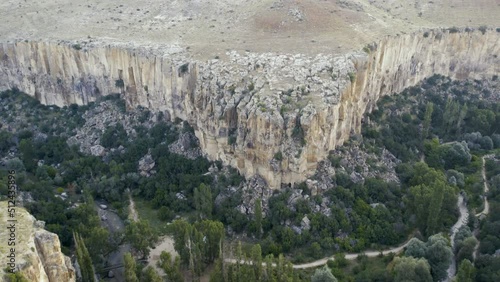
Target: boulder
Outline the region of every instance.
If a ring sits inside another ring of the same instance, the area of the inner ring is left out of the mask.
[[[95,145],[91,147],[90,150],[91,155],[101,157],[105,155],[106,150],[103,146],[99,145]]]

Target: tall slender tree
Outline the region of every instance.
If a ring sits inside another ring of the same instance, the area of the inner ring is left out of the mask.
[[[257,199],[255,202],[255,212],[254,210],[255,218],[255,226],[258,239],[259,238],[261,237],[262,233],[262,204],[261,199]]]
[[[125,282],[139,282],[139,279],[137,278],[136,269],[136,263],[134,259],[131,254],[128,252],[124,254],[124,259],[123,257],[124,262],[125,276]]]
[[[429,133],[430,126],[431,124],[433,111],[434,109],[434,105],[432,102],[428,102],[426,106],[426,110],[424,116],[422,131],[422,140],[424,140],[428,137]]]
[[[209,186],[208,186],[203,183],[201,183],[199,187],[194,189],[194,199],[195,207],[201,219],[210,218],[212,214],[213,206],[212,194]]]
[[[95,282],[95,273],[91,258],[89,253],[81,236],[77,233],[73,233],[73,238],[75,243],[77,260],[80,267],[82,277],[82,281],[87,282]]]

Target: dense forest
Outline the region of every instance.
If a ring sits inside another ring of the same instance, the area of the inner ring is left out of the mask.
[[[168,281],[197,280],[211,270],[210,281],[411,281],[413,275],[423,281],[438,281],[446,276],[446,268],[456,258],[461,281],[500,281],[498,253],[500,248],[499,207],[500,176],[498,156],[500,145],[500,99],[498,79],[460,82],[441,76],[434,76],[396,95],[383,97],[370,114],[365,115],[361,134],[352,136],[350,141],[331,153],[321,165],[334,173],[319,172],[310,179],[329,188],[322,192],[315,191],[305,182],[273,192],[270,197],[256,200],[251,213],[242,213],[238,207],[242,205],[246,180],[233,169],[199,156],[191,157],[173,152],[170,145],[185,139],[188,147],[197,147],[192,128],[188,123],[177,120],[171,121],[161,113],[152,113],[143,108],[127,110],[119,95],[110,95],[86,106],[55,107],[44,105],[15,89],[0,93],[0,194],[7,195],[6,168],[15,169],[24,206],[39,220],[45,221],[46,229],[59,235],[65,254],[77,253],[79,261],[89,261],[93,272],[100,273],[106,266],[106,258],[122,244],[129,243],[135,252],[124,257],[127,281],[164,281],[153,268],[145,268],[138,259],[146,258],[159,237],[158,228],[145,220],[127,221],[129,196],[145,201],[163,225],[169,224],[167,233],[175,239],[176,260],[168,253],[163,253],[159,265]],[[462,193],[472,214],[483,209],[482,155],[493,154],[486,163],[491,213],[481,220],[472,218],[455,239],[456,250],[451,249],[448,232],[458,218],[457,195]],[[105,201],[127,223],[124,232],[114,233],[103,227],[98,215],[96,201]],[[388,256],[371,259],[361,255],[354,261],[345,260],[343,253],[381,250],[404,243],[413,237],[402,256]],[[88,129],[106,153],[90,154],[83,149],[83,141],[75,142],[83,127]],[[103,130],[92,130],[91,116],[104,107],[122,118],[104,124]],[[335,260],[329,261],[326,267],[313,270],[293,270],[291,263],[301,263],[335,254]],[[154,170],[145,174],[138,166],[147,155],[154,161]],[[353,166],[348,156],[355,151],[364,161]],[[478,239],[480,243],[477,256],[472,253]],[[259,261],[267,264],[249,264],[248,261]],[[234,258],[236,263],[227,263],[226,258]],[[473,236],[475,228],[480,231],[477,237]]]

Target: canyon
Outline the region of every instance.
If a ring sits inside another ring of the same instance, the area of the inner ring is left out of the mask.
[[[22,40],[0,43],[0,89],[16,88],[35,97],[43,103],[61,106],[88,104],[101,96],[120,92],[129,107],[143,106],[153,111],[161,111],[171,120],[179,119],[187,121],[194,129],[202,150],[209,159],[221,161],[236,168],[247,177],[258,174],[263,177],[271,188],[280,188],[282,184],[297,183],[314,174],[317,164],[352,134],[359,133],[364,113],[372,110],[379,97],[399,92],[434,74],[441,74],[455,79],[478,78],[490,78],[500,73],[500,32],[485,28],[480,30],[434,29],[387,37],[365,46],[364,51],[350,52],[342,55],[324,54],[315,55],[226,51],[226,57],[203,60],[194,59],[174,48],[159,45],[155,48],[118,43],[112,44],[96,41],[87,41],[77,44],[64,41],[30,41]]]
[[[445,0],[439,1],[355,0],[351,1],[263,0],[250,4],[245,0],[181,1],[150,0],[142,1],[126,0],[90,1],[79,3],[69,0],[36,0],[25,2],[7,0],[0,3],[0,90],[17,89],[34,97],[44,104],[57,106],[86,105],[104,96],[119,93],[129,109],[141,106],[155,112],[162,112],[167,121],[185,121],[191,125],[204,155],[211,160],[218,160],[235,168],[249,180],[247,194],[254,196],[256,188],[266,186],[276,189],[304,181],[321,169],[321,161],[355,134],[359,134],[365,114],[375,109],[377,100],[386,95],[393,95],[437,73],[456,79],[496,79],[500,72],[500,6],[497,0]],[[75,281],[76,273],[69,258],[62,253],[58,236],[44,230],[44,223],[38,221],[23,208],[18,208],[18,235],[17,264],[28,281]],[[3,265],[8,251],[3,245],[1,249]],[[7,235],[5,227],[0,233],[0,239],[6,241]],[[3,211],[8,204],[0,202]]]

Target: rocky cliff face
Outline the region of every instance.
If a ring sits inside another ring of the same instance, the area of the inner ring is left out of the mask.
[[[23,208],[16,208],[16,228],[15,233],[16,237],[15,254],[15,260],[16,268],[19,269],[28,281],[39,282],[56,282],[65,281],[70,282],[75,281],[75,271],[69,258],[62,253],[60,243],[58,236],[43,229],[44,222],[38,221]],[[9,250],[2,246],[0,260],[3,266],[7,265]],[[0,232],[0,238],[3,242],[7,242],[7,238],[11,235],[5,227]],[[0,202],[0,205],[3,211],[7,211],[7,202]],[[0,215],[2,222],[7,222],[5,212]]]
[[[227,52],[225,60],[193,61],[183,55],[170,53],[159,49],[154,50],[90,43],[77,46],[65,43],[27,42],[4,43],[0,45],[0,88],[17,88],[38,98],[42,103],[63,106],[73,103],[84,104],[111,93],[122,93],[129,106],[142,106],[167,113],[169,117],[187,120],[194,128],[203,151],[211,159],[218,159],[234,167],[247,176],[259,174],[275,189],[281,184],[301,181],[314,172],[318,162],[326,157],[329,151],[345,141],[352,132],[359,132],[363,114],[372,109],[379,97],[400,91],[434,74],[443,74],[457,79],[489,77],[500,72],[500,33],[488,29],[484,35],[481,31],[454,33],[438,31],[384,38],[367,52],[353,53],[338,57],[320,54],[312,58],[301,55],[265,54]]]

